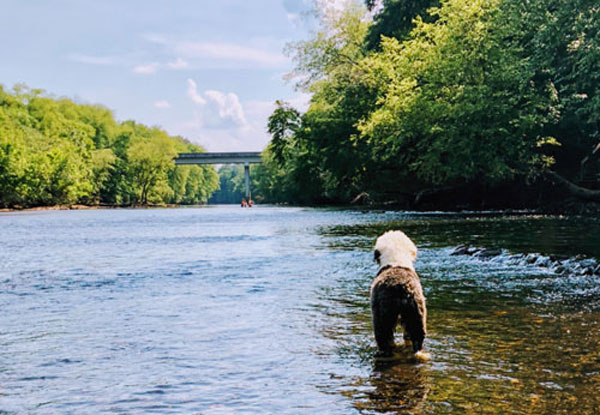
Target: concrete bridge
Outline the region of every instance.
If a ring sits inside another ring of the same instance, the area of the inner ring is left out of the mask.
[[[244,164],[245,182],[245,194],[247,199],[251,198],[249,166],[252,163],[262,163],[261,154],[260,152],[222,152],[220,153],[181,153],[175,159],[175,164],[178,165],[203,164]]]

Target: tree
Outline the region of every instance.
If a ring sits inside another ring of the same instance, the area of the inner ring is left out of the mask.
[[[131,177],[132,185],[135,196],[135,201],[140,204],[148,204],[149,200],[156,201],[166,194],[170,191],[167,184],[167,171],[172,164],[177,152],[173,143],[165,137],[164,133],[150,130],[144,127],[136,126],[136,135],[127,151],[128,170]],[[156,134],[154,137],[151,136],[152,132]]]
[[[414,26],[413,20],[419,17],[425,21],[432,22],[434,16],[426,12],[427,9],[439,5],[439,1],[435,0],[382,0],[381,9],[375,14],[373,26],[371,25],[365,38],[365,47],[369,50],[380,50],[381,37],[393,37],[401,41],[407,38]],[[375,0],[366,0],[365,3],[371,11],[377,5]]]
[[[23,85],[16,85],[10,93],[0,86],[0,206],[13,207],[82,203],[130,204],[135,203],[203,203],[218,186],[216,173],[209,167],[190,166],[176,169],[171,160],[178,152],[205,151],[180,137],[173,137],[158,128],[149,128],[131,121],[117,123],[109,109],[95,105],[81,105],[67,99],[57,99],[40,90],[30,89]]]
[[[269,116],[267,127],[268,132],[272,135],[270,146],[274,158],[276,162],[282,165],[289,156],[288,151],[293,145],[293,138],[300,128],[300,115],[298,111],[290,106],[286,103],[278,100],[276,103],[276,108],[273,113]]]
[[[244,185],[243,181],[244,179],[244,170],[242,165],[225,165],[220,168],[218,172],[220,185],[219,190],[217,191],[211,196],[210,203],[219,204],[239,204],[244,196],[245,198]]]

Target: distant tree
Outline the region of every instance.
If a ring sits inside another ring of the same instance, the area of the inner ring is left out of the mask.
[[[0,206],[14,207],[82,203],[130,204],[136,203],[205,203],[218,185],[217,175],[212,167],[189,166],[176,168],[171,160],[178,152],[205,151],[180,137],[174,137],[157,128],[149,128],[131,121],[116,122],[110,110],[98,105],[81,105],[65,98],[57,99],[40,90],[30,89],[24,85],[16,85],[10,93],[0,86]]]
[[[244,185],[244,169],[242,165],[223,165],[218,171],[219,181],[220,185],[219,190],[215,191],[209,200],[209,203],[214,204],[239,204],[244,196],[245,198]]]

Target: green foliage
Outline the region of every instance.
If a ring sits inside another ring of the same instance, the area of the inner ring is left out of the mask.
[[[179,137],[170,137],[164,131],[131,122],[117,123],[110,111],[103,107],[77,104],[67,99],[54,99],[40,90],[31,90],[22,85],[16,85],[12,92],[6,92],[0,85],[0,206],[7,207],[84,203],[91,204],[204,203],[218,186],[215,169],[195,166],[174,168],[173,157],[179,152],[204,151]]]
[[[291,55],[296,65],[296,69],[287,76],[296,80],[298,87],[309,89],[318,81],[326,79],[330,74],[343,72],[355,65],[365,54],[363,43],[368,27],[366,10],[357,3],[349,2],[349,8],[337,13],[335,8],[327,8],[323,11],[317,13],[321,23],[319,29],[311,40],[298,42],[287,45],[286,52]]]
[[[537,114],[536,109],[549,103],[551,97],[539,93],[539,88],[530,82],[533,75],[526,61],[519,59],[519,51],[516,46],[502,40],[508,37],[510,27],[498,21],[496,1],[446,0],[442,8],[431,10],[438,17],[433,24],[418,20],[410,40],[401,43],[394,39],[385,39],[382,44],[382,52],[363,62],[375,77],[386,76],[379,107],[361,126],[362,133],[370,138],[381,154],[402,161],[409,176],[415,175],[419,180],[436,185],[443,185],[479,181],[493,184],[513,177],[516,172],[523,171],[534,161],[533,153],[538,140],[537,131],[546,121],[545,116]]]
[[[590,0],[563,2],[552,0],[455,0],[429,1],[384,0],[371,25],[366,21],[366,10],[353,3],[349,9],[323,15],[321,27],[310,40],[294,44],[288,49],[293,55],[300,87],[313,93],[309,109],[302,115],[288,106],[279,105],[270,119],[269,129],[274,137],[264,153],[265,164],[257,168],[259,190],[272,202],[346,202],[366,191],[373,200],[417,200],[420,193],[440,189],[478,189],[534,180],[549,166],[572,178],[586,179],[597,187],[600,170],[596,148],[600,139],[600,27],[597,2]],[[373,7],[374,1],[366,0],[366,6]]]
[[[545,134],[555,137],[561,144],[560,148],[555,147],[552,152],[558,163],[557,167],[565,174],[575,179],[585,178],[586,174],[600,173],[600,165],[593,166],[584,161],[600,141],[600,21],[598,17],[598,2],[590,0],[578,0],[567,2],[552,0],[538,0],[524,3],[513,0],[506,0],[504,6],[506,13],[515,16],[520,16],[522,36],[526,39],[524,49],[535,71],[535,79],[548,85],[555,98],[552,108],[553,122],[546,127]]]
[[[379,49],[382,36],[389,37],[393,37],[399,40],[407,38],[411,30],[414,26],[413,20],[419,16],[422,20],[433,21],[433,16],[425,12],[429,7],[438,6],[440,1],[434,0],[383,0],[381,10],[375,15],[373,24],[369,28],[368,32],[365,38],[365,47],[370,50]],[[365,3],[369,9],[373,9],[375,2],[374,0],[366,0]]]
[[[298,111],[282,101],[276,101],[276,108],[272,115],[268,118],[267,130],[273,136],[270,144],[274,159],[278,164],[282,165],[289,156],[288,151],[293,146],[292,137],[299,132],[300,124],[300,115]]]
[[[226,165],[221,167],[218,171],[220,186],[219,190],[213,193],[209,201],[212,204],[239,204],[245,196],[244,167],[238,164],[239,165]]]

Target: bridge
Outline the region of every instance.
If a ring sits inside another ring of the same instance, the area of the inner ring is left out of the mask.
[[[217,164],[244,164],[245,184],[245,194],[247,199],[251,198],[249,166],[252,163],[262,163],[261,154],[260,152],[221,152],[219,153],[180,153],[175,159],[175,165],[182,165]]]

